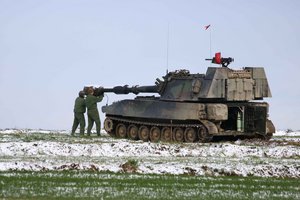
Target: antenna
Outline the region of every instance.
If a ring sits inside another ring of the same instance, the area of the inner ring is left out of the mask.
[[[211,24],[204,26],[204,29],[207,30],[209,29],[209,44],[210,58],[212,57],[212,52],[211,54],[212,50],[212,40],[211,31],[212,27],[211,29]]]
[[[210,59],[212,56],[212,49],[211,51],[212,43],[211,30],[211,28],[209,29],[210,39]]]
[[[168,74],[168,66],[169,68],[168,64],[169,50],[169,24],[168,22],[167,36],[167,53],[166,51],[167,55],[167,56],[166,60],[167,58],[166,62],[166,66],[167,70],[166,68],[166,74]]]

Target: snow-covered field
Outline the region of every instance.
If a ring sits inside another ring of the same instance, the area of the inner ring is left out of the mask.
[[[73,137],[69,136],[69,131],[25,130],[8,129],[10,130],[0,130],[0,171],[15,170],[30,170],[34,171],[57,170],[86,170],[120,172],[123,171],[122,165],[130,160],[134,160],[138,161],[138,173],[151,174],[180,174],[203,175],[229,175],[248,176],[271,177],[287,177],[300,178],[300,131],[296,132],[277,131],[273,138],[269,141],[255,140],[244,140],[209,143],[186,143],[182,144],[176,143],[147,143],[140,141],[135,141],[111,138],[103,132],[101,137]]]

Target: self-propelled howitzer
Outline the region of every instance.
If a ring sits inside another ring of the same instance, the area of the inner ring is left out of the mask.
[[[157,79],[155,85],[138,87],[119,86],[112,88],[94,88],[96,95],[100,95],[106,92],[112,92],[116,94],[141,93],[156,93],[158,96],[138,96],[134,99],[125,99],[102,107],[102,111],[107,114],[104,123],[104,127],[108,134],[116,137],[155,142],[161,141],[194,142],[207,142],[218,136],[228,136],[257,137],[269,139],[275,131],[275,127],[268,118],[268,111],[269,107],[268,103],[255,100],[261,100],[265,97],[271,97],[271,94],[265,72],[263,67],[246,67],[240,70],[234,70],[227,67],[208,67],[206,74],[192,74],[185,70],[181,70],[167,73],[162,80]]]

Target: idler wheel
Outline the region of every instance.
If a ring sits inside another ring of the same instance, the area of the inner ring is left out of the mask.
[[[201,142],[210,142],[212,140],[213,136],[209,134],[209,133],[206,127],[202,125],[201,125],[198,130],[198,135],[200,143]]]
[[[138,133],[139,137],[139,139],[144,140],[142,141],[147,142],[149,139],[149,128],[145,126],[141,126],[139,129]]]
[[[158,142],[160,140],[161,136],[161,132],[159,128],[155,126],[151,128],[150,131],[150,141],[153,142]]]
[[[275,127],[272,122],[271,120],[267,119],[266,122],[266,135],[264,137],[265,140],[270,140],[275,132]]]
[[[110,118],[106,118],[104,121],[104,128],[106,132],[110,133],[113,129],[113,122]]]
[[[172,136],[171,129],[168,127],[163,127],[162,131],[161,132],[161,140],[165,142],[171,142],[172,140]]]
[[[132,139],[133,140],[137,140],[138,138],[138,127],[136,125],[132,124],[128,127],[128,137]]]
[[[177,127],[173,129],[173,135],[174,141],[181,142],[185,141],[184,140],[184,133],[182,128]]]
[[[116,136],[120,138],[126,138],[127,137],[127,133],[126,126],[122,123],[121,123],[117,125],[116,130]]]
[[[184,133],[184,138],[186,142],[191,143],[195,142],[197,138],[196,130],[193,128],[190,127],[186,128],[186,129]]]

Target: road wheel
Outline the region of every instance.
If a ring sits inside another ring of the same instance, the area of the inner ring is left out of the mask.
[[[174,141],[179,142],[183,142],[184,140],[184,133],[182,128],[177,127],[173,129],[173,133],[172,133]]]
[[[190,127],[186,128],[186,129],[184,133],[184,138],[186,142],[191,143],[195,142],[197,138],[196,130],[193,128]]]
[[[199,141],[204,143],[205,142],[210,142],[212,140],[213,136],[209,134],[207,128],[205,126],[201,125],[198,130],[198,133]]]
[[[141,126],[139,129],[138,133],[139,137],[139,139],[144,140],[142,141],[147,142],[149,139],[149,128],[145,126]]]
[[[128,133],[127,133],[129,138],[131,138],[133,140],[137,140],[138,138],[138,127],[136,125],[132,124],[128,127]]]
[[[172,136],[171,129],[168,127],[163,127],[161,133],[161,140],[165,142],[171,142],[172,140]]]
[[[153,126],[150,130],[150,141],[153,142],[158,142],[160,140],[161,136],[161,132],[159,128],[154,126],[154,128]]]
[[[122,123],[121,123],[117,125],[116,130],[116,136],[120,138],[126,138],[127,137],[127,133],[126,126]]]

